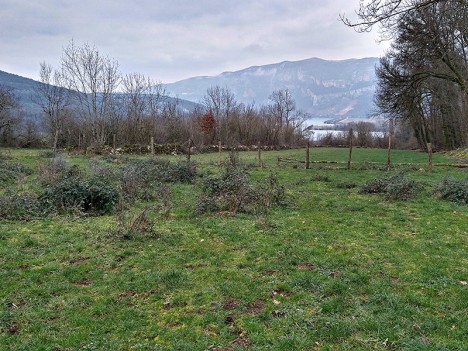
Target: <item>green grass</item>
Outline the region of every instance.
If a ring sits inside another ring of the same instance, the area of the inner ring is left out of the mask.
[[[430,188],[447,175],[466,179],[466,170],[436,166],[432,172],[427,172],[427,154],[394,150],[391,160],[396,163],[420,163],[417,167],[403,167],[408,177],[423,182],[424,188],[414,200],[386,202],[382,196],[359,194],[359,187],[366,181],[390,173],[358,165],[367,162],[386,162],[386,150],[354,149],[352,171],[341,165],[314,164],[310,170],[290,165],[277,166],[277,157],[304,158],[304,150],[262,152],[266,169],[250,169],[251,179],[261,180],[271,171],[276,172],[287,193],[290,206],[272,209],[268,215],[239,215],[235,217],[219,214],[197,216],[193,214],[198,188],[191,185],[171,185],[174,206],[169,220],[153,213],[155,235],[136,235],[127,240],[115,235],[116,217],[51,216],[26,222],[0,219],[0,350],[324,350],[466,350],[468,346],[468,241],[468,207],[433,198]],[[347,149],[316,148],[312,150],[312,160],[347,161]],[[33,168],[43,159],[39,150],[11,150],[11,162],[21,162]],[[217,171],[218,154],[193,156],[202,172]],[[1,189],[36,189],[38,181],[36,173]],[[246,163],[256,164],[257,152],[239,154]],[[71,162],[86,168],[90,159],[73,156]],[[435,154],[434,163],[456,162],[440,154]],[[356,188],[347,189],[336,185],[343,182],[356,183]],[[136,213],[145,205],[137,202],[130,210]]]

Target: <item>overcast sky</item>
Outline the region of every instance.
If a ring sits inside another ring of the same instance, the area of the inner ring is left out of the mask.
[[[0,0],[0,70],[36,79],[38,78],[39,64],[44,61],[58,67],[63,49],[72,39],[79,45],[88,42],[96,46],[100,52],[117,60],[123,73],[138,72],[165,83],[200,75],[215,75],[225,71],[232,71],[258,65],[316,57],[335,60],[383,55],[386,45],[376,43],[377,33],[358,34],[338,21],[339,14],[343,13],[352,16],[359,4],[359,0],[135,0],[73,0]]]

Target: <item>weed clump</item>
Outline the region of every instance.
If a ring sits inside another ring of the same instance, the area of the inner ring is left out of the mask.
[[[451,177],[445,177],[438,185],[434,190],[434,194],[439,198],[465,205],[468,204],[468,178],[464,179],[458,179]]]
[[[38,165],[39,180],[43,184],[50,184],[54,182],[62,180],[68,175],[67,172],[72,168],[68,162],[65,157],[59,154],[52,158],[47,160],[42,164]]]
[[[383,194],[386,200],[407,200],[416,196],[421,187],[421,183],[405,177],[401,172],[391,176],[380,178],[376,178],[365,183],[361,188],[359,193],[368,194]]]
[[[116,227],[112,230],[112,234],[125,240],[129,240],[138,237],[155,237],[158,235],[154,229],[154,221],[150,214],[150,208],[147,206],[138,213],[134,215],[129,214],[123,207],[124,206],[119,206],[116,217],[117,223]]]
[[[237,153],[231,152],[229,158],[226,162],[224,172],[219,176],[209,176],[202,179],[201,186],[202,193],[199,199],[195,211],[197,214],[220,211],[228,211],[235,216],[238,212],[249,213],[254,213],[263,212],[275,204],[283,204],[285,196],[284,187],[280,185],[276,176],[272,174],[260,185],[253,184],[250,180],[247,172],[239,160]]]
[[[5,194],[0,197],[0,218],[15,220],[29,220],[36,217],[40,215],[41,213],[40,205],[36,194],[32,192],[20,192],[22,193],[10,194]]]
[[[31,169],[19,163],[4,162],[0,158],[0,185],[8,185],[27,175],[29,175],[33,173]]]
[[[158,197],[157,193],[161,188],[161,183],[193,183],[197,173],[195,162],[187,161],[179,161],[175,163],[171,163],[167,160],[155,158],[150,158],[129,163],[123,170],[121,178],[121,185],[123,193],[129,198],[134,199],[150,200],[154,198]]]

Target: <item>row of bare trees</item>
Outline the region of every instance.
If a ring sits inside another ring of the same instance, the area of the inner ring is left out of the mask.
[[[177,99],[169,98],[162,84],[138,73],[122,75],[119,70],[118,62],[100,53],[97,48],[88,44],[78,46],[72,41],[64,50],[60,67],[56,69],[45,63],[40,64],[40,82],[37,86],[33,100],[42,110],[50,145],[54,148],[62,147],[91,146],[98,148],[115,143],[122,144],[147,144],[151,137],[157,143],[183,143],[190,139],[197,144],[211,144],[220,141],[226,144],[243,144],[252,145],[258,142],[269,145],[296,144],[303,141],[302,123],[307,116],[296,109],[294,100],[288,89],[272,92],[269,105],[259,107],[239,103],[230,89],[217,86],[208,89],[204,98],[197,108],[189,111],[182,106]]]
[[[384,38],[392,40],[391,48],[381,60],[380,65],[377,69],[378,85],[376,96],[376,102],[380,112],[398,123],[402,127],[411,127],[419,144],[423,147],[430,143],[438,149],[451,149],[468,146],[468,2],[464,0],[373,0],[366,3],[362,2],[358,11],[359,20],[355,22],[343,17],[345,23],[361,31],[368,31],[375,25],[379,26]]]

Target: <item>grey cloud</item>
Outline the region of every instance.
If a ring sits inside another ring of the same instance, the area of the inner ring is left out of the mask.
[[[337,20],[339,14],[343,12],[351,13],[359,4],[359,0],[258,0],[254,1],[186,0],[140,0],[132,2],[121,0],[44,1],[10,0],[0,0],[2,4],[0,15],[0,46],[2,50],[0,57],[0,69],[36,78],[40,61],[45,61],[55,64],[60,58],[61,50],[73,38],[77,43],[92,42],[101,50],[119,61],[123,70],[127,72],[139,71],[153,78],[168,82],[196,75],[210,75],[229,70],[241,69],[249,66],[311,57],[336,58],[375,56],[383,51],[382,47],[375,44],[375,34],[357,34]]]

